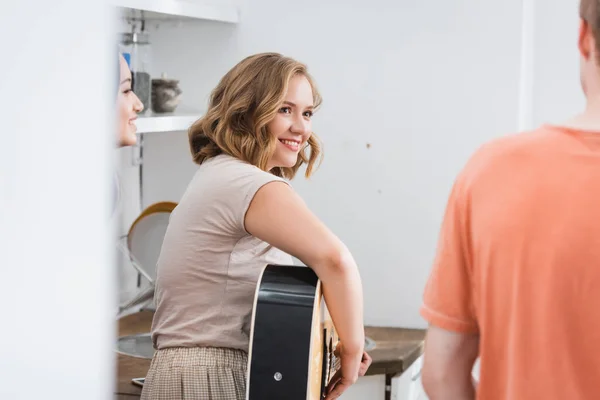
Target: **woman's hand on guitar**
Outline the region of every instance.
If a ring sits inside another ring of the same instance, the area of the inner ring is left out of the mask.
[[[366,351],[364,351],[363,354],[359,371],[359,376],[364,376],[366,373],[372,362],[372,359]]]
[[[360,377],[365,375],[372,362],[372,359],[366,351],[363,351],[363,354],[359,370],[358,376]],[[340,357],[341,350],[342,348],[342,344],[340,340],[336,346],[334,350],[334,354],[336,357]]]
[[[371,358],[367,353],[363,351],[362,356],[359,363],[357,357],[354,355],[345,354],[340,342],[336,347],[334,354],[340,358],[341,366],[331,379],[328,385],[327,392],[325,400],[332,400],[336,399],[352,385],[360,376],[364,376],[372,362]]]

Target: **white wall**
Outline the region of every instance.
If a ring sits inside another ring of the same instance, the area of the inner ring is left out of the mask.
[[[294,7],[272,0],[254,0],[245,9],[239,26],[212,23],[186,24],[176,27],[162,26],[151,35],[155,57],[154,72],[180,78],[186,105],[204,108],[210,91],[225,72],[244,56],[260,51],[279,51],[307,63],[323,94],[324,105],[313,121],[315,130],[323,140],[326,157],[320,170],[309,182],[300,177],[293,183],[310,206],[348,245],[359,263],[365,286],[365,311],[367,324],[423,327],[423,323],[418,314],[422,291],[434,253],[438,231],[448,191],[456,174],[472,151],[487,139],[516,129],[519,73],[521,1],[517,0],[490,3],[471,0],[439,1],[433,7],[430,2],[346,1],[308,1]],[[178,199],[194,170],[188,153],[185,133],[153,135],[147,136],[145,175],[145,203]]]
[[[474,148],[487,139],[517,129],[520,108],[526,113],[524,128],[560,121],[581,109],[584,101],[579,84],[577,47],[578,0],[511,0],[493,4],[471,0],[443,1],[432,11],[414,1],[395,4],[379,0],[370,3],[333,1],[308,2],[293,11],[282,11],[279,3],[268,0],[247,1],[240,25],[200,22],[150,24],[155,60],[153,70],[154,76],[164,72],[180,79],[184,94],[184,105],[204,109],[209,93],[221,76],[242,57],[258,51],[280,51],[308,63],[326,100],[315,118],[315,129],[324,141],[326,157],[322,168],[309,183],[300,177],[293,183],[312,208],[350,247],[360,264],[365,286],[367,323],[410,326],[424,326],[417,313],[421,291],[430,267],[447,192],[456,174]],[[146,135],[144,205],[163,200],[177,201],[195,169],[190,159],[185,132]],[[533,11],[525,23],[526,47],[524,79],[520,82],[522,3],[530,3]],[[137,198],[137,168],[121,171],[127,177],[123,185],[130,197]],[[140,207],[130,203],[123,219],[123,231],[127,229]],[[519,83],[526,89],[525,106],[519,96]],[[121,277],[127,289],[133,276]]]
[[[110,209],[109,196],[114,107],[116,58],[109,29],[112,17],[104,0],[69,0],[53,1],[2,2],[0,14],[0,47],[3,51],[0,66],[0,140],[0,266],[2,287],[0,291],[1,316],[0,329],[0,399],[106,399],[111,397],[114,372],[114,265],[109,241],[113,234],[109,221]]]
[[[581,89],[579,75],[579,56],[577,46],[579,19],[578,14],[579,0],[535,0],[535,41],[533,107],[533,121],[535,125],[548,122],[560,122],[583,110],[585,100]]]

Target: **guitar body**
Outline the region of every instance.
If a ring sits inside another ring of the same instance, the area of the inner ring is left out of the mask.
[[[338,338],[322,298],[321,282],[311,268],[295,266],[267,265],[264,269],[257,286],[251,325],[246,400],[317,400],[322,398],[325,389],[334,372],[335,360],[333,353]]]

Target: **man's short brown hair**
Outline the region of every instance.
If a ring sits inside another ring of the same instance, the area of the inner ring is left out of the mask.
[[[598,56],[600,59],[600,0],[580,0],[580,17],[588,23],[594,35]]]

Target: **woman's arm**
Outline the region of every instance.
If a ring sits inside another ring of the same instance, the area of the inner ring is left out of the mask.
[[[345,358],[342,374],[348,385],[354,383],[357,378],[364,347],[363,296],[361,280],[356,263],[346,246],[311,212],[300,197],[286,183],[276,181],[267,184],[257,191],[245,216],[245,228],[250,234],[299,259],[306,265],[313,269],[322,282],[325,301],[342,344],[342,362]]]

